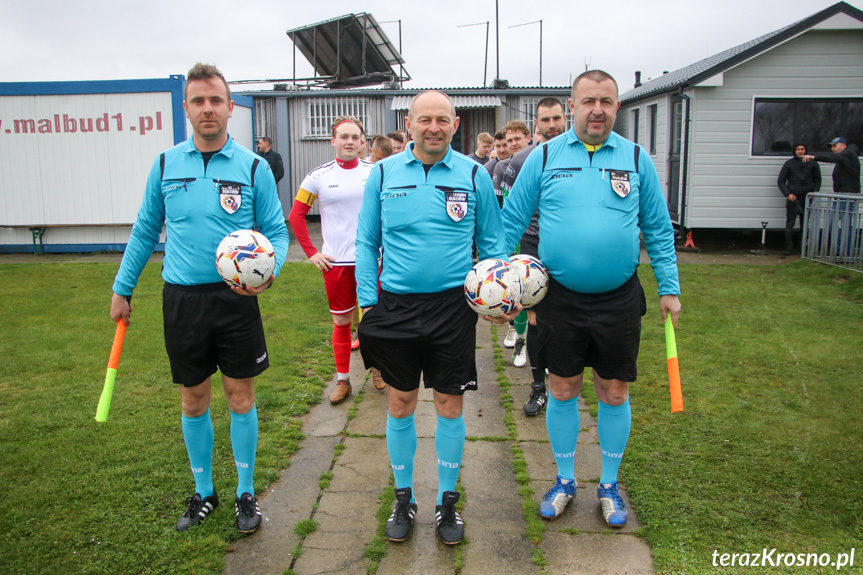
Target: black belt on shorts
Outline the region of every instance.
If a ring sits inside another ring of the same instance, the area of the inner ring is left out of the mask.
[[[212,292],[230,289],[230,286],[225,282],[221,282],[204,284],[188,285],[174,284],[169,282],[165,282],[165,285],[170,288],[180,291],[198,293]]]

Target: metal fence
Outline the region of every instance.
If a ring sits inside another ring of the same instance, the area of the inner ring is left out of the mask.
[[[857,194],[811,193],[807,195],[803,229],[802,252],[803,258],[841,267],[863,273],[863,198]]]

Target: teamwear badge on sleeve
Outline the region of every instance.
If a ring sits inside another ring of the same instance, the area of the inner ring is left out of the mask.
[[[629,179],[629,172],[612,170],[610,171],[612,188],[619,197],[624,198],[628,196],[631,190],[630,180]]]
[[[446,209],[449,216],[454,222],[459,222],[467,216],[468,204],[467,192],[459,191],[445,191],[446,203]]]
[[[235,183],[226,183],[222,182],[217,184],[220,195],[220,205],[228,214],[232,214],[240,209],[242,199],[241,186]]]

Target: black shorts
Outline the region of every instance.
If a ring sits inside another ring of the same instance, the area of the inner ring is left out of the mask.
[[[232,291],[225,282],[214,284],[183,286],[166,283],[163,289],[163,307],[165,346],[168,354],[174,383],[190,387],[200,384],[214,373],[218,367],[225,376],[241,379],[257,376],[269,367],[268,355],[261,317],[256,297],[239,295]]]
[[[539,259],[538,253],[539,235],[525,234],[521,237],[520,244],[520,253],[530,255]]]
[[[444,394],[461,395],[467,390],[477,390],[477,374],[475,360],[477,314],[470,308],[465,299],[462,286],[441,293],[423,294],[397,294],[381,290],[378,303],[364,314],[358,328],[361,354],[366,368],[374,367],[380,370],[384,381],[399,391],[412,391],[419,388],[421,376],[426,388],[430,387]]]
[[[635,274],[621,286],[612,291],[596,294],[585,294],[571,291],[550,277],[548,293],[536,307],[539,342],[539,363],[548,367],[550,373],[563,377],[571,377],[581,374],[585,367],[592,367],[601,378],[635,382],[637,375],[637,358],[640,341],[641,317],[646,311],[645,294],[637,277]]]

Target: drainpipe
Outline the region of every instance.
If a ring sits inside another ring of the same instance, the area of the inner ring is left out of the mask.
[[[682,231],[684,227],[687,193],[689,153],[690,112],[691,104],[691,98],[684,93],[685,86],[681,86],[679,92],[680,96],[686,103],[683,132],[682,136],[683,140],[682,144],[683,148],[682,162],[683,166],[681,178],[680,218],[680,226]]]

